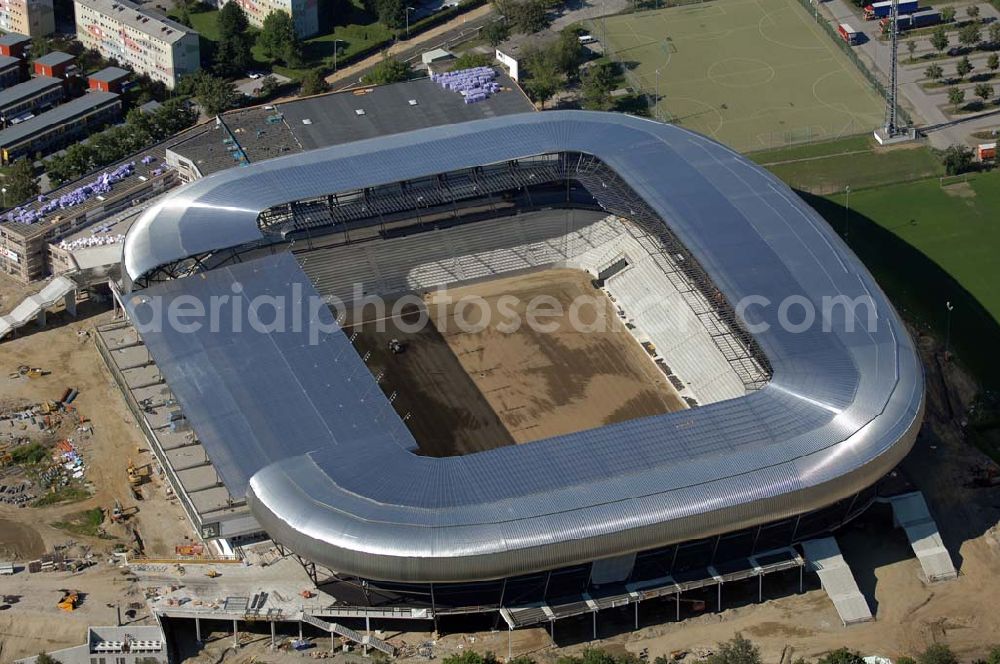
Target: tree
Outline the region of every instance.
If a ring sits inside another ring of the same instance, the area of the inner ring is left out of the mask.
[[[483,655],[473,651],[468,650],[459,654],[451,655],[443,659],[443,664],[501,664],[493,652],[488,652]]]
[[[857,651],[851,651],[846,648],[842,648],[826,653],[822,658],[818,659],[816,664],[864,664],[864,659]]]
[[[959,77],[963,78],[970,73],[974,68],[967,55],[961,58],[956,65],[956,71]]]
[[[949,101],[953,106],[955,111],[964,101],[965,99],[965,91],[956,87],[953,87],[948,89],[948,97]]]
[[[981,99],[984,104],[987,100],[991,98],[993,94],[992,86],[987,83],[980,83],[975,86],[974,91],[975,95]]]
[[[940,65],[936,64],[932,64],[927,67],[924,72],[926,77],[930,79],[935,81],[940,79],[943,75],[943,69]]]
[[[46,653],[42,652],[35,659],[35,664],[61,664],[61,662],[50,655]]]
[[[26,157],[14,162],[12,166],[8,169],[3,183],[6,189],[5,199],[8,204],[15,205],[36,197],[41,191],[37,180],[34,175],[34,168],[30,159]]]
[[[717,652],[706,660],[706,664],[761,664],[760,650],[750,641],[744,638],[741,634],[737,633],[734,638],[727,642],[718,644]]]
[[[956,13],[955,8],[951,6],[941,8],[941,16],[942,22],[948,23],[954,21]]]
[[[249,31],[249,22],[244,11],[238,2],[231,1],[223,5],[216,17],[216,21],[219,37],[215,53],[215,71],[224,76],[231,76],[241,74],[253,64],[252,50],[252,35]]]
[[[987,61],[987,66],[991,71],[996,72],[1000,67],[1000,56],[996,53],[992,53],[989,57]]]
[[[559,38],[548,47],[551,52],[552,59],[559,72],[571,79],[575,79],[578,74],[579,67],[583,59],[583,52],[576,32],[571,29],[564,29],[559,33]]]
[[[918,664],[958,664],[958,659],[947,645],[941,644],[933,644],[926,649],[917,659]],[[968,152],[971,159],[971,149],[964,146],[952,146],[949,150],[956,148],[960,148]]]
[[[316,68],[308,71],[303,77],[301,81],[301,88],[299,94],[300,97],[315,95],[328,91],[329,87],[324,78],[322,69]]]
[[[911,62],[914,58],[914,54],[917,47],[915,41],[911,40],[907,40],[907,48],[909,56]]]
[[[294,24],[291,17],[287,12],[280,10],[274,10],[264,18],[261,30],[257,38],[257,43],[266,58],[275,61],[280,61],[291,67],[300,67],[303,59],[302,52],[302,45],[296,34]]]
[[[262,78],[259,93],[260,98],[266,98],[270,97],[276,93],[279,87],[279,84],[275,76],[269,75]]]
[[[967,6],[966,11],[968,17],[973,20],[977,19],[980,14],[980,10],[979,6],[975,4],[970,4],[972,5]]]
[[[960,29],[958,35],[959,43],[966,46],[973,46],[977,44],[981,41],[981,30],[979,26],[973,23],[965,26]]]
[[[31,58],[39,58],[51,52],[52,50],[49,40],[44,37],[39,36],[32,39],[31,44]]]
[[[185,94],[194,96],[204,112],[209,115],[216,115],[231,108],[235,107],[239,98],[237,90],[232,83],[221,78],[214,76],[203,70],[199,70],[193,74],[182,78],[179,83],[177,89],[179,94]]]
[[[944,27],[940,26],[933,31],[930,40],[931,45],[940,53],[944,51],[949,46],[949,39]]]
[[[541,30],[548,26],[549,22],[545,6],[541,0],[522,0],[518,2],[511,0],[505,0],[497,3],[498,8],[511,24],[514,29],[521,33],[530,34]]]
[[[505,21],[495,21],[483,27],[480,33],[483,38],[489,43],[491,47],[496,48],[509,37],[510,28]]]
[[[492,61],[492,57],[482,54],[469,51],[463,54],[454,60],[452,64],[452,70],[457,70],[473,68],[483,66],[489,66]]]
[[[1000,646],[996,646],[991,649],[985,661],[986,664],[1000,664]]]
[[[378,85],[388,84],[403,81],[408,79],[411,73],[411,64],[386,56],[384,59],[375,65],[370,72],[363,77],[363,82],[367,84]]]
[[[527,94],[535,101],[539,102],[543,109],[546,102],[552,98],[559,86],[560,82],[557,72],[554,69],[546,68],[539,69],[532,73],[530,78],[526,80],[524,87]]]
[[[989,39],[991,43],[995,44],[1000,44],[1000,22],[995,22],[990,24],[988,29]]]
[[[583,100],[582,107],[589,110],[599,110],[606,111],[612,109],[613,103],[609,93],[615,85],[616,75],[614,66],[610,63],[602,63],[592,67],[583,74],[581,87]]]

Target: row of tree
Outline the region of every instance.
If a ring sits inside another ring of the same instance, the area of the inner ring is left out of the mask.
[[[981,26],[977,23],[969,23],[958,30],[958,43],[970,49],[984,41]],[[940,53],[949,47],[950,43],[949,36],[944,26],[939,26],[931,33],[930,42],[933,48]],[[991,23],[988,28],[988,41],[994,45],[1000,45],[1000,23]],[[907,45],[911,58],[916,48],[916,44],[910,40]]]
[[[717,645],[714,653],[699,664],[762,664],[760,649],[738,632],[733,639]],[[590,648],[583,651],[582,655],[560,657],[555,664],[643,664],[641,659],[631,654],[615,655],[601,649]],[[901,657],[896,660],[896,664],[959,664],[958,659],[947,645],[936,644],[927,648],[915,658]],[[500,664],[500,660],[491,651],[483,655],[469,650],[443,659],[443,664]],[[864,664],[864,659],[858,652],[843,648],[828,653],[816,660],[814,664]],[[978,661],[974,664],[1000,664],[1000,647],[995,647],[986,659]],[[531,657],[523,656],[510,660],[510,664],[536,664]],[[673,660],[663,656],[655,657],[653,664],[672,664]],[[803,658],[799,658],[794,664],[807,664]]]
[[[153,113],[147,113],[135,108],[130,111],[124,124],[115,126],[91,136],[87,141],[73,144],[63,154],[52,157],[46,163],[46,170],[51,181],[56,185],[78,178],[94,170],[115,162],[151,146],[192,125],[197,117],[181,100],[169,100]],[[21,161],[30,169],[30,161],[26,159]],[[31,197],[30,193],[17,199],[24,200]]]

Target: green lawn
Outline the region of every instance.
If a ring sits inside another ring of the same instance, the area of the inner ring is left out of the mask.
[[[938,178],[851,192],[849,213],[843,192],[830,197],[806,196],[808,200],[842,235],[846,232],[850,246],[868,266],[898,309],[908,318],[940,339],[945,338],[947,323],[946,301],[955,307],[951,315],[951,347],[960,362],[972,372],[984,387],[1000,387],[1000,274],[997,257],[1000,253],[1000,225],[997,221],[1000,208],[1000,172],[971,175],[967,181],[942,186]]]
[[[889,184],[935,177],[944,174],[939,159],[930,151],[922,147],[907,145],[890,148],[877,147],[871,136],[858,136],[838,141],[787,148],[780,150],[753,153],[750,158],[763,165],[795,188],[813,193],[830,194],[843,191],[849,185],[853,191]]]
[[[895,305],[907,319],[943,341],[947,325],[946,302],[952,302],[951,348],[984,387],[1000,387],[1000,263],[997,258],[1000,253],[1000,172],[974,174],[964,178],[941,180],[942,170],[937,156],[925,147],[877,148],[869,138],[861,136],[843,140],[755,153],[750,156],[797,189],[812,206],[820,212],[866,264]],[[844,189],[850,183],[849,207]]]
[[[634,86],[658,98],[656,105],[657,115],[746,152],[808,141],[867,133],[882,122],[884,102],[836,43],[796,0],[729,0],[614,16],[588,22],[586,27],[628,68]]]

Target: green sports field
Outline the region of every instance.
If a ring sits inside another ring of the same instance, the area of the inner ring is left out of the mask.
[[[616,16],[590,23],[588,27],[627,69],[633,84],[648,94],[658,95],[655,116],[714,137],[740,151],[760,150],[811,140],[829,139],[869,131],[881,124],[884,106],[881,98],[849,59],[796,0],[726,0]]]

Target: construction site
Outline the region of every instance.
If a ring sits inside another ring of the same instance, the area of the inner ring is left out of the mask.
[[[876,335],[843,339],[755,337],[742,330],[730,306],[743,282],[780,289],[786,270],[808,270],[777,249],[788,233],[772,227],[775,211],[816,224],[801,202],[773,194],[762,175],[740,161],[741,177],[723,181],[687,172],[691,137],[644,121],[595,119],[598,114],[551,113],[551,119],[483,119],[457,148],[431,129],[403,139],[374,139],[372,150],[300,153],[280,163],[314,175],[289,184],[297,199],[254,182],[266,168],[200,179],[198,161],[184,205],[141,209],[120,263],[54,280],[37,294],[3,281],[0,302],[6,317],[0,362],[0,661],[17,661],[45,650],[71,658],[150,651],[170,662],[295,661],[358,655],[428,660],[476,649],[548,662],[595,645],[645,658],[699,659],[738,631],[753,639],[768,661],[787,663],[844,646],[891,660],[943,641],[970,660],[984,653],[1000,622],[990,609],[1000,584],[996,467],[964,440],[963,425],[977,387],[928,339],[902,325],[888,304]],[[149,302],[245,291],[247,296],[319,296],[347,301],[358,283],[363,294],[384,295],[390,313],[318,311],[329,331],[310,344],[299,330],[285,335],[138,329]],[[857,423],[883,417],[876,401],[897,390],[900,427],[883,431],[887,452],[855,468],[834,452],[815,467],[831,474],[820,499],[780,494],[811,474],[782,482],[776,470],[751,487],[734,480],[751,457],[776,469],[792,446],[820,456],[832,413],[858,408]],[[815,228],[815,257],[827,252],[845,269],[845,292],[871,279],[856,258]],[[523,320],[539,297],[562,308],[544,335],[528,326],[507,333],[505,314]],[[374,162],[342,168],[341,159],[384,159],[387,151],[399,182],[368,186]],[[632,149],[596,157],[607,145],[560,147],[567,136],[606,137]],[[208,228],[224,210],[233,237],[180,235],[180,226]],[[712,205],[734,205],[725,234],[701,229]],[[566,312],[583,299],[583,325],[603,324],[600,333],[579,334]],[[456,328],[463,299],[481,304],[472,330]],[[658,183],[664,153],[691,180]],[[552,152],[521,158],[513,136],[534,146],[552,140]],[[709,516],[683,509],[742,499]],[[669,217],[665,201],[684,201],[686,216]],[[740,186],[774,197],[761,207]],[[407,324],[425,314],[429,324],[414,332]],[[734,157],[706,142],[718,162]],[[635,189],[655,180],[664,192]],[[773,249],[774,262],[750,262]]]

